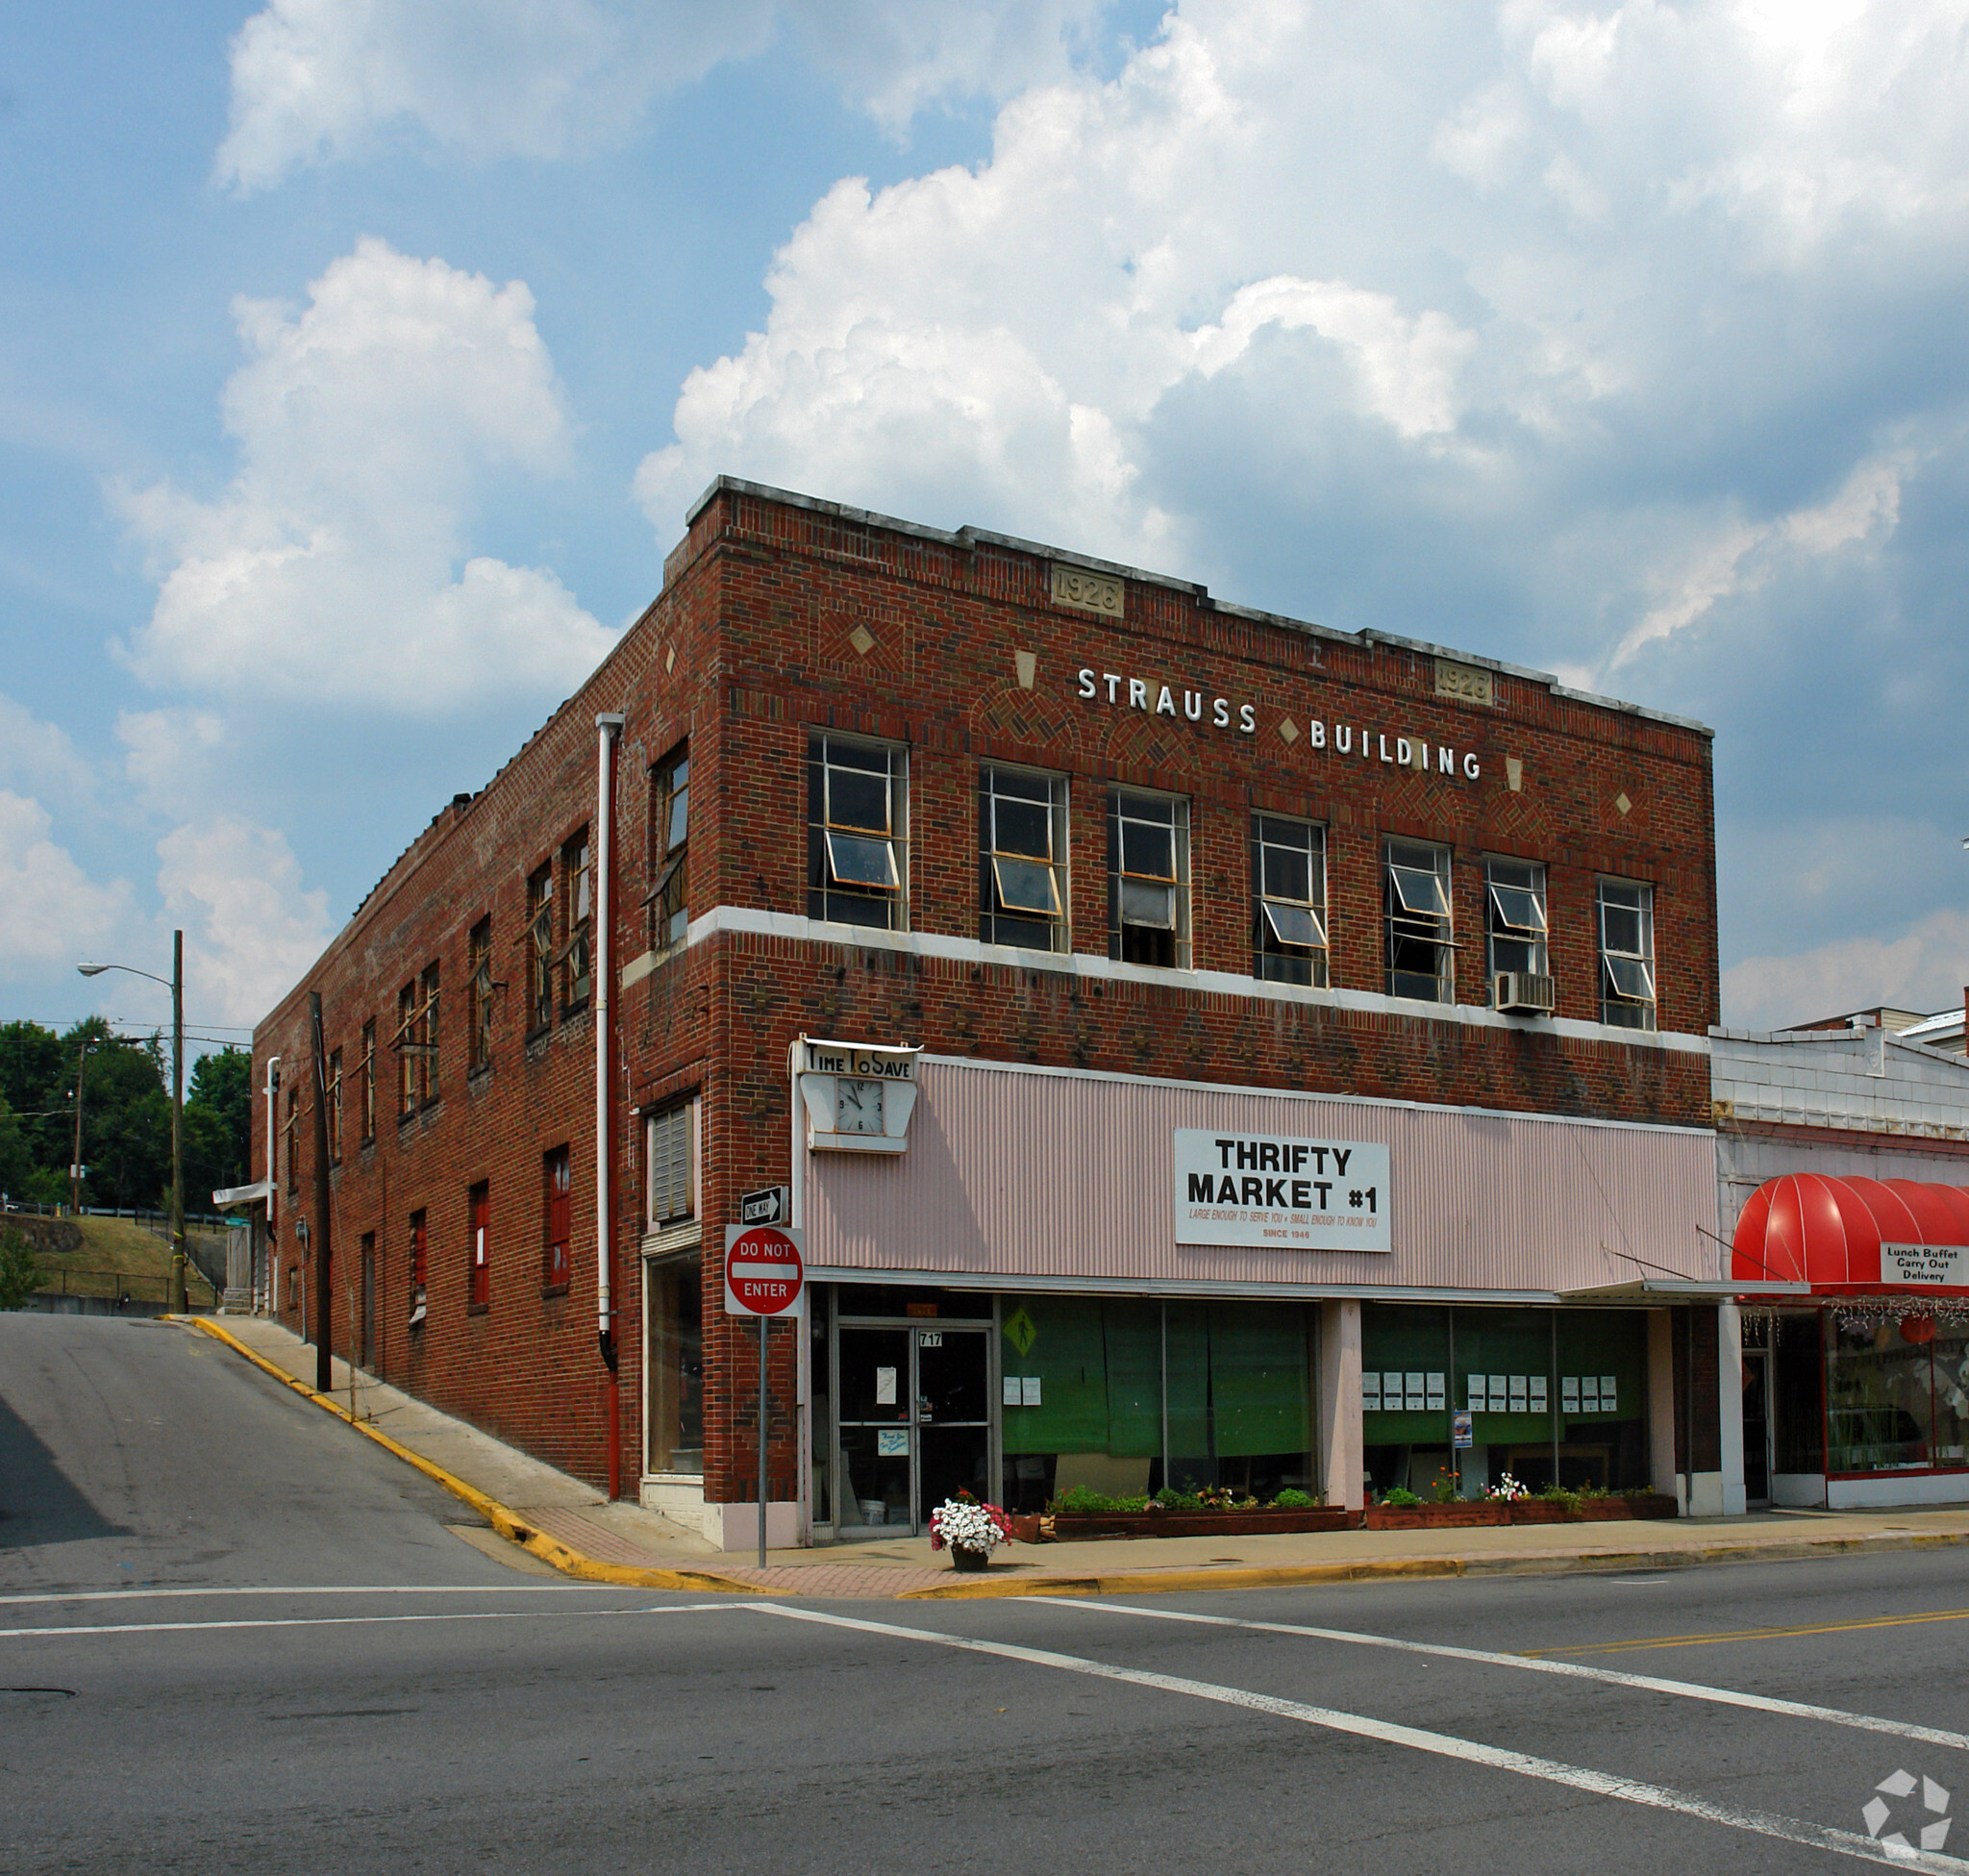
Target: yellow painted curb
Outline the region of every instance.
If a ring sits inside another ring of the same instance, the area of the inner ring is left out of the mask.
[[[364,1421],[352,1419],[347,1408],[312,1388],[237,1338],[211,1317],[191,1318],[203,1332],[224,1343],[262,1370],[333,1414],[462,1500],[486,1518],[494,1531],[575,1579],[623,1587],[759,1595],[760,1588],[710,1572],[664,1570],[614,1564],[591,1559],[564,1542],[536,1529],[512,1510]]]

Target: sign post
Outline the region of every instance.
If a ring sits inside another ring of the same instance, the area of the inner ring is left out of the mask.
[[[766,1563],[768,1414],[767,1319],[796,1309],[804,1287],[804,1264],[796,1234],[774,1225],[728,1226],[725,1270],[726,1313],[757,1316],[759,1327],[758,1446],[758,1555],[760,1568]]]

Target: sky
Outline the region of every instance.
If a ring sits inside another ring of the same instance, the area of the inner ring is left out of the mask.
[[[1265,0],[731,0],[710,9],[654,0],[71,0],[0,20],[0,1019],[159,1021],[168,998],[140,976],[74,974],[87,956],[165,975],[182,927],[192,1032],[244,1038],[440,805],[483,785],[650,601],[691,500],[722,471],[947,528],[973,524],[1198,580],[1228,601],[1470,649],[1714,727],[1725,1021],[1765,1027],[1875,1004],[1944,1009],[1969,980],[1969,0],[1295,4]]]

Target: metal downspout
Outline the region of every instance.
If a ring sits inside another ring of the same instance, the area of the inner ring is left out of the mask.
[[[622,713],[597,713],[595,719],[597,734],[597,796],[594,868],[596,882],[594,982],[595,1118],[598,1346],[607,1369],[606,1387],[608,1495],[611,1502],[621,1494],[621,1464],[619,1356],[613,1333],[614,1307],[613,1290],[614,1238],[612,1209],[614,1164],[612,1127],[612,887],[613,858],[612,809],[614,742],[626,723]]]

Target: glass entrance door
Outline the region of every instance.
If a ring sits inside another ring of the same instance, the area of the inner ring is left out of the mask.
[[[1747,1502],[1753,1505],[1770,1502],[1770,1470],[1769,1354],[1763,1349],[1745,1349],[1742,1355],[1742,1432],[1744,1482]]]
[[[860,1538],[921,1534],[936,1506],[962,1488],[982,1499],[988,1496],[991,1430],[987,1330],[980,1328],[860,1326],[843,1323],[838,1329],[837,1438],[842,1487],[836,1513],[837,1533]]]
[[[842,1327],[839,1332],[837,1388],[841,1490],[836,1529],[858,1529],[857,1536],[914,1531],[914,1458],[912,1338],[910,1329]]]
[[[982,1330],[920,1329],[914,1332],[917,1364],[916,1414],[919,1454],[917,1498],[918,1529],[927,1529],[931,1512],[962,1488],[981,1500],[988,1498],[989,1423],[986,1332]]]

